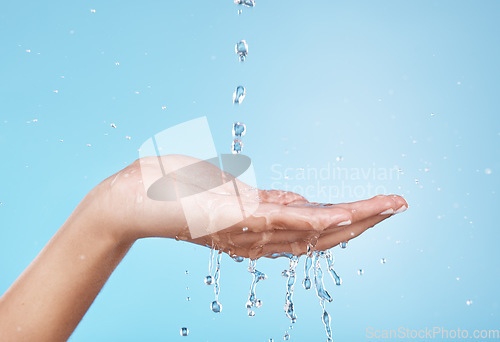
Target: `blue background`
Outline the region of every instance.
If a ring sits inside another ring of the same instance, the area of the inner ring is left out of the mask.
[[[350,242],[347,249],[334,248],[337,269],[345,283],[335,289],[330,278],[325,283],[336,301],[328,305],[336,341],[367,340],[366,328],[381,329],[440,327],[448,329],[499,329],[500,235],[495,213],[498,209],[500,127],[498,98],[500,1],[258,1],[257,6],[238,15],[233,1],[53,1],[46,3],[22,0],[1,3],[0,21],[0,293],[4,292],[38,253],[90,189],[137,158],[140,144],[159,131],[190,119],[206,115],[219,153],[230,152],[232,123],[237,120],[247,123],[244,152],[252,158],[260,188],[314,186],[309,200],[338,202],[358,200],[374,195],[373,188],[405,196],[411,209],[386,221]],[[218,316],[209,310],[214,288],[204,285],[209,249],[162,239],[138,240],[110,279],[74,333],[70,341],[257,341],[280,340],[289,323],[283,312],[286,281],[279,274],[288,265],[286,259],[258,261],[258,268],[270,276],[256,289],[264,304],[251,319],[244,308],[251,279],[245,267],[223,256],[220,300],[224,309]],[[314,293],[296,285],[295,299],[298,318],[290,338],[296,341],[325,341],[320,306]],[[400,170],[383,179],[340,177],[297,179],[301,168],[321,169],[330,166],[354,170]],[[239,63],[233,47],[240,38],[249,42],[249,54],[245,63]],[[247,97],[237,109],[232,103],[232,92],[239,83],[247,87]],[[331,197],[316,189],[342,185],[358,191]],[[191,329],[188,338],[178,335],[182,325]]]

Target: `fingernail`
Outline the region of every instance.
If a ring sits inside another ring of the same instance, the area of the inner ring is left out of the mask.
[[[395,214],[396,212],[396,214],[399,213],[403,212],[407,210],[407,206],[405,205],[403,205],[403,206],[396,210]]]
[[[391,208],[388,209],[380,213],[379,215],[383,215],[392,214],[394,213],[394,210]]]
[[[347,221],[340,222],[338,225],[338,226],[342,226],[349,225],[351,224],[351,220],[347,220]]]

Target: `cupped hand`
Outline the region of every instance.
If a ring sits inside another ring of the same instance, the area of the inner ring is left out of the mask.
[[[370,199],[349,203],[331,204],[311,203],[299,194],[277,190],[258,190],[243,183],[211,164],[191,157],[178,155],[142,158],[102,182],[87,195],[82,204],[98,222],[121,240],[131,241],[147,237],[162,237],[173,238],[219,249],[233,256],[249,257],[255,259],[263,256],[274,257],[284,254],[300,255],[306,253],[309,246],[314,250],[325,250],[356,237],[371,227],[408,207],[407,203],[402,197],[395,195],[379,195]],[[158,200],[158,193],[166,194],[174,188],[173,192]],[[192,195],[182,197],[187,193]]]

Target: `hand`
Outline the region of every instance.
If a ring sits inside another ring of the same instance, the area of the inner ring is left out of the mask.
[[[90,203],[96,212],[94,216],[100,219],[103,226],[113,230],[114,234],[122,239],[131,240],[147,237],[163,237],[174,238],[206,246],[214,246],[230,255],[257,258],[264,256],[276,256],[282,253],[305,254],[309,245],[314,250],[324,250],[352,239],[395,213],[404,211],[409,206],[402,197],[394,195],[386,196],[380,195],[371,199],[351,203],[333,204],[310,203],[303,197],[295,193],[277,190],[258,190],[238,181],[211,164],[191,157],[176,155],[142,158],[104,181],[93,190],[82,203]],[[171,200],[154,200],[148,197],[148,189],[159,179],[167,175],[173,175],[169,181],[178,189],[196,194],[183,198],[178,196]],[[205,232],[194,236],[193,224],[187,218],[191,212],[206,219]],[[211,184],[219,178],[225,179],[220,186],[203,188],[205,184]],[[244,208],[244,218],[237,220],[233,219],[242,213],[241,204]],[[187,172],[178,171],[191,169]]]

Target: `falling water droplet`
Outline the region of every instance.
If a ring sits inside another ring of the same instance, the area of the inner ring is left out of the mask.
[[[337,162],[343,161],[343,157],[342,156],[338,156],[336,159]]]
[[[284,337],[283,335],[283,340],[289,340],[290,336],[287,331],[286,333],[285,331]]]
[[[364,270],[363,269],[359,269],[357,272],[358,275],[363,275],[364,274]]]
[[[238,256],[233,256],[233,260],[239,263],[244,261],[244,257]]]
[[[250,317],[254,317],[255,316],[255,312],[253,310],[249,310],[248,312],[248,316]]]
[[[242,5],[248,7],[254,7],[255,5],[255,0],[234,0],[234,3],[238,5]]]
[[[215,313],[220,313],[222,309],[222,305],[216,300],[214,300],[211,304],[211,310]]]
[[[290,319],[292,324],[296,321],[297,317],[295,313],[293,299],[293,293],[296,280],[296,269],[299,259],[297,256],[291,256],[289,263],[289,268],[286,273],[287,277],[287,290],[285,298],[285,304],[284,309],[286,316]]]
[[[222,307],[218,301],[219,294],[220,290],[219,282],[220,278],[220,267],[222,252],[219,251],[216,258],[216,266],[214,276],[214,288],[215,300],[212,302],[211,307],[213,312],[218,313],[221,311]]]
[[[467,300],[466,303],[467,306],[471,306],[473,303],[473,301],[471,300]]]
[[[386,259],[385,258],[381,258],[380,262],[382,263],[380,264],[385,264],[386,263]]]
[[[205,284],[208,285],[212,285],[213,281],[213,279],[211,275],[207,275],[204,280]]]
[[[262,302],[258,299],[256,298],[255,287],[256,289],[256,285],[260,280],[264,280],[268,277],[263,273],[261,272],[256,269],[256,260],[251,260],[250,258],[249,262],[248,271],[249,272],[251,273],[253,278],[252,281],[250,289],[249,294],[248,300],[246,304],[246,308],[250,311],[253,307],[257,307],[258,308],[262,306]]]
[[[246,95],[246,88],[240,85],[236,87],[234,92],[233,95],[233,103],[236,104],[241,104],[244,99]]]
[[[239,55],[239,60],[242,62],[244,62],[246,57],[248,54],[248,45],[245,40],[242,40],[235,44],[235,53]]]
[[[316,294],[321,301],[333,302],[333,299],[328,292],[324,289],[323,278],[323,272],[321,268],[320,261],[319,253],[314,251],[313,256],[314,256],[313,261],[314,266],[313,271],[314,269],[314,278],[316,290]]]
[[[116,128],[117,127],[115,123],[111,123],[110,125],[112,128]]]
[[[331,318],[325,308],[325,302],[323,301],[322,300],[321,305],[323,309],[322,320],[324,324],[325,328],[325,331],[327,335],[327,342],[333,342],[332,336],[331,325]]]
[[[245,135],[246,131],[246,125],[242,123],[238,122],[233,124],[233,132],[232,130],[233,136],[235,136],[240,137]]]
[[[341,248],[345,249],[347,246],[347,242],[342,242],[339,244]]]
[[[189,332],[188,328],[184,327],[183,326],[180,330],[180,335],[183,336],[188,336]]]
[[[185,274],[188,275],[189,274],[189,270],[185,270]]]
[[[191,299],[192,298],[188,297],[187,296],[186,301],[191,301]]]
[[[339,286],[342,284],[342,280],[335,271],[333,266],[335,261],[333,254],[332,255],[331,251],[326,251],[325,254],[325,258],[327,261],[328,271],[331,277],[337,286]]]
[[[231,149],[233,154],[238,154],[242,152],[243,145],[242,141],[238,139],[234,139],[232,143],[232,147]]]
[[[308,290],[310,289],[312,284],[311,281],[310,275],[310,271],[312,264],[312,255],[311,248],[309,245],[307,248],[307,252],[306,259],[304,265],[304,270],[305,278],[303,281],[303,285],[304,289]]]

